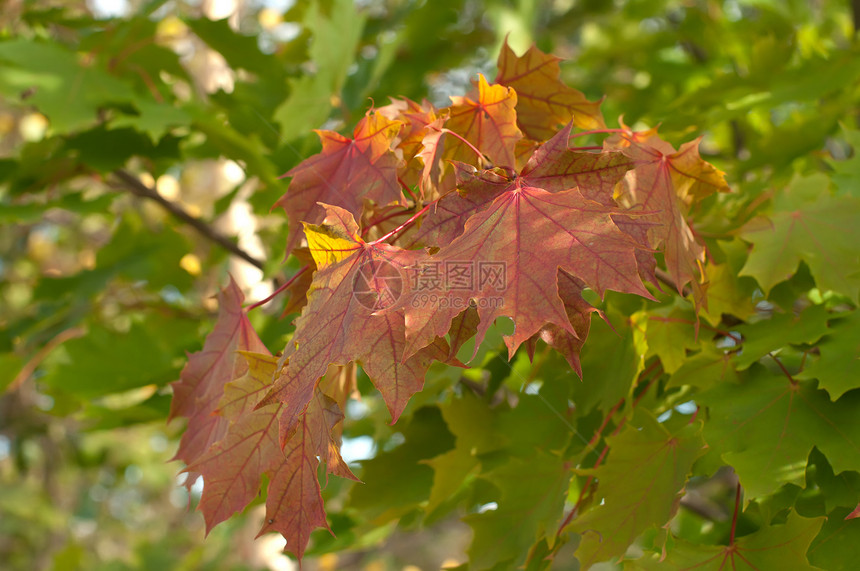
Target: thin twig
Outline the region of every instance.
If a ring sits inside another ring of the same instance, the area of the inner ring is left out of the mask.
[[[81,337],[86,334],[86,330],[82,327],[72,327],[61,332],[51,339],[26,363],[13,380],[6,388],[4,392],[9,393],[13,392],[19,388],[27,379],[31,377],[43,360],[55,349],[65,342],[69,340]]]
[[[254,303],[245,309],[246,312],[250,311],[269,302],[293,284],[303,273],[309,269],[310,265],[306,265],[301,268],[288,280],[274,291],[274,292],[264,299]]]
[[[851,3],[852,20],[853,22],[855,35],[860,29],[860,0],[852,0]]]
[[[218,232],[207,223],[191,215],[179,205],[162,197],[155,189],[144,184],[135,176],[123,169],[118,169],[112,174],[122,183],[122,187],[139,197],[154,201],[176,218],[189,225],[205,238],[217,244],[229,252],[263,271],[264,262],[255,258],[243,250],[229,238]]]

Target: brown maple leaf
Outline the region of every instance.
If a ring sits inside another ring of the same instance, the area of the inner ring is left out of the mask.
[[[365,200],[371,200],[379,204],[402,203],[401,188],[397,178],[398,157],[389,149],[403,124],[399,121],[392,121],[380,113],[370,110],[355,128],[352,140],[332,131],[316,130],[322,142],[322,152],[303,161],[284,175],[293,178],[286,193],[274,205],[283,207],[290,223],[287,247],[288,254],[297,246],[301,237],[301,222],[318,223],[323,220],[326,212],[316,203],[321,202],[338,205],[353,214],[357,218],[362,212]]]
[[[506,40],[499,55],[496,83],[511,87],[516,91],[518,98],[516,110],[517,114],[517,123],[526,137],[536,141],[542,141],[551,137],[559,127],[573,120],[576,126],[583,129],[594,129],[606,127],[600,109],[600,102],[589,102],[583,93],[566,85],[559,80],[560,73],[559,58],[543,53],[534,44],[523,56],[517,56],[508,45]]]
[[[426,371],[433,360],[449,360],[449,347],[442,337],[429,340],[426,346],[407,358],[404,353],[406,342],[403,304],[410,288],[409,272],[426,254],[422,251],[407,251],[382,243],[363,242],[353,216],[342,208],[325,205],[327,215],[322,225],[306,225],[308,241],[317,266],[304,311],[296,321],[296,330],[284,353],[285,366],[279,371],[271,392],[261,403],[284,402],[285,410],[281,430],[282,442],[292,434],[300,414],[311,398],[318,381],[325,373],[330,364],[345,365],[351,362],[360,364],[381,393],[395,423],[411,396],[422,388]]]

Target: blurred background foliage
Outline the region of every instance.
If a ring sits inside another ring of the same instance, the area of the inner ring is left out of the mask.
[[[609,125],[661,126],[663,137],[677,145],[703,133],[702,153],[745,190],[699,223],[697,230],[717,236],[796,172],[825,168],[852,155],[857,136],[860,66],[856,39],[857,1],[813,0],[4,0],[0,5],[0,446],[0,562],[13,569],[288,569],[276,539],[253,542],[261,513],[257,508],[218,527],[204,543],[203,525],[170,460],[181,426],[165,424],[170,396],[166,385],[177,378],[187,353],[199,349],[215,315],[214,293],[231,271],[253,302],[266,296],[301,264],[284,258],[286,219],[269,208],[287,187],[279,176],[320,147],[314,128],[350,131],[370,103],[383,105],[397,95],[444,105],[448,95],[465,92],[479,71],[493,77],[496,55],[505,36],[519,53],[532,43],[569,61],[562,64],[564,80],[594,99],[607,96],[602,109]],[[336,538],[317,534],[306,569],[431,569],[464,562],[470,531],[444,508],[438,511],[439,526],[419,530],[412,491],[396,484],[404,479],[429,490],[432,469],[422,462],[452,447],[446,428],[459,411],[418,406],[436,401],[452,383],[442,375],[419,396],[397,428],[384,425],[381,404],[365,381],[363,402],[348,409],[344,455],[352,462],[376,456],[361,489],[332,481],[325,491]],[[282,346],[291,324],[274,308],[252,312],[253,323],[270,348]],[[519,406],[506,422],[537,423],[548,413]],[[501,384],[505,373],[489,350],[484,368]],[[845,181],[858,172],[836,165]],[[352,550],[336,556],[325,552],[342,546]]]

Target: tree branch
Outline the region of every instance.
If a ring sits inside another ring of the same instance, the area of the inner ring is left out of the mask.
[[[217,244],[229,252],[260,269],[264,269],[264,263],[246,252],[230,239],[217,231],[205,222],[191,215],[179,205],[166,199],[158,194],[156,190],[145,185],[135,176],[123,169],[118,169],[112,173],[120,182],[121,186],[136,196],[154,201],[176,218],[189,225],[205,238]]]
[[[854,25],[854,29],[855,35],[860,29],[860,0],[852,0],[851,2],[852,20]]]

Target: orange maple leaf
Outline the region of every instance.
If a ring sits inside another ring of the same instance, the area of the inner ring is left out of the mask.
[[[494,165],[512,168],[516,165],[516,142],[523,137],[517,125],[517,115],[515,109],[517,102],[517,94],[513,89],[500,85],[490,85],[481,74],[478,81],[478,91],[476,99],[465,96],[451,96],[452,106],[446,108],[448,118],[445,127],[461,136],[484,154]],[[476,153],[461,141],[452,137],[446,138],[444,158],[478,165]]]
[[[542,52],[534,44],[523,56],[517,56],[505,40],[498,61],[498,73],[495,81],[499,84],[512,87],[518,94],[517,111],[517,123],[525,136],[536,141],[542,141],[550,138],[560,126],[572,120],[577,127],[584,129],[604,128],[605,124],[600,109],[601,102],[589,102],[583,93],[566,85],[559,80],[560,73],[559,58]]]

